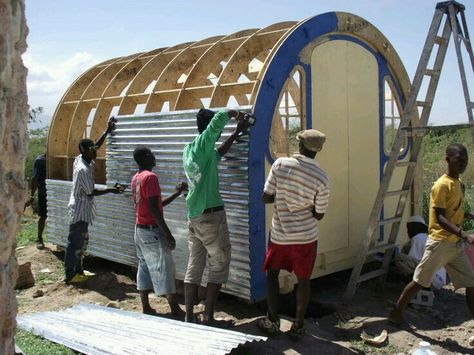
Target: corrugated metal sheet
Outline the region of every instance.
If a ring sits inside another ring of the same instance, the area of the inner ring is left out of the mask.
[[[266,340],[265,337],[255,336],[227,330],[186,323],[173,320],[89,304],[80,305],[61,311],[25,314],[17,317],[18,326],[38,335],[86,354],[226,354],[241,344],[254,341]]]
[[[182,152],[185,144],[190,143],[197,133],[195,116],[196,110],[161,114],[147,114],[139,116],[118,116],[117,128],[107,140],[106,158],[107,174],[107,184],[112,185],[117,182],[129,185],[132,176],[137,170],[133,157],[133,150],[140,145],[148,146],[156,155],[157,165],[154,171],[158,173],[163,197],[173,193],[177,181],[186,180],[182,164]],[[248,149],[248,136],[242,136],[219,163],[220,189],[225,204],[232,247],[232,258],[228,283],[224,286],[223,291],[250,300],[249,220]],[[134,213],[130,193],[126,192],[123,196],[109,195],[96,198],[98,209],[98,216],[92,227],[89,248],[90,254],[127,264],[135,264],[133,241],[133,219]],[[65,207],[69,198],[70,183],[48,180],[48,229],[51,241],[65,246],[68,228]],[[174,254],[178,279],[183,279],[188,260],[186,207],[184,198],[180,197],[165,208],[165,219],[177,242]],[[223,131],[220,142],[226,139],[235,129],[235,124],[229,123]]]
[[[135,247],[133,239],[134,233],[134,209],[130,192],[126,192],[122,195],[110,194],[96,198],[97,208],[99,213],[95,221],[89,227],[90,238],[87,252],[91,255],[133,266],[137,265],[137,260]],[[48,237],[50,242],[62,246],[66,246],[69,229],[69,215],[67,207],[69,200],[72,184],[70,181],[53,180],[47,180],[48,222]],[[96,189],[104,189],[105,185],[96,185]]]

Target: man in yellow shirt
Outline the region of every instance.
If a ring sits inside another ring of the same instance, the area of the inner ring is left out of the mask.
[[[474,235],[466,233],[462,229],[464,218],[474,218],[472,214],[464,214],[464,185],[459,179],[459,175],[465,171],[468,161],[467,149],[462,144],[450,144],[446,150],[446,159],[448,166],[448,171],[435,182],[431,190],[430,203],[429,237],[426,243],[423,256],[415,271],[413,279],[405,288],[400,296],[394,309],[389,316],[389,321],[398,325],[406,324],[403,314],[406,307],[415,294],[423,287],[429,287],[436,272],[440,267],[445,267],[450,278],[455,288],[466,288],[466,301],[470,314],[474,319],[474,272],[464,250],[466,243],[474,244]]]

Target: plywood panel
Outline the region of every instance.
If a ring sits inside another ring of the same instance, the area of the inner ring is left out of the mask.
[[[315,158],[330,177],[331,191],[328,210],[324,218],[320,223],[320,233],[318,253],[323,253],[348,246],[348,232],[349,228],[348,221],[349,210],[348,199],[349,174],[348,165],[349,156],[348,135],[348,115],[347,98],[348,94],[346,69],[347,65],[346,47],[341,43],[335,41],[319,45],[313,51],[311,60],[312,106],[313,127],[325,133],[328,137],[323,150]]]
[[[349,95],[347,96],[349,133],[348,137],[350,150],[348,163],[349,167],[349,246],[359,245],[365,236],[369,216],[378,190],[380,173],[379,124],[380,115],[379,110],[379,84],[378,66],[374,56],[364,48],[352,42],[345,41],[344,45],[346,49],[347,67],[346,75]]]

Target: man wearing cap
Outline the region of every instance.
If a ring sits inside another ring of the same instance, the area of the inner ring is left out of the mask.
[[[328,204],[329,192],[329,181],[326,174],[314,159],[317,152],[321,151],[326,138],[324,134],[314,129],[309,129],[298,133],[297,138],[299,142],[299,153],[287,158],[280,158],[274,162],[264,187],[263,203],[274,203],[274,208],[269,242],[263,269],[267,271],[267,297],[268,313],[266,317],[258,320],[258,327],[269,335],[273,335],[279,332],[280,322],[278,315],[279,273],[281,269],[295,273],[298,281],[296,300],[296,318],[290,330],[290,336],[297,338],[304,334],[304,319],[310,296],[310,279],[316,258],[318,234],[318,223],[324,216]]]
[[[88,227],[95,217],[96,211],[94,196],[98,196],[109,193],[121,193],[124,191],[123,187],[116,187],[99,190],[95,189],[94,170],[94,161],[97,156],[97,151],[103,143],[108,133],[114,130],[116,121],[112,116],[108,122],[107,129],[95,143],[89,139],[82,139],[79,143],[79,150],[81,154],[77,156],[73,164],[73,178],[70,198],[68,206],[70,211],[68,243],[66,249],[64,262],[65,264],[65,280],[66,284],[83,282],[87,280],[88,276],[84,275],[83,264],[83,256],[88,243]]]
[[[219,192],[219,181],[217,164],[221,157],[225,155],[239,135],[249,127],[250,123],[244,119],[245,113],[234,110],[216,112],[206,109],[201,109],[197,115],[197,126],[199,134],[193,141],[185,146],[183,153],[183,163],[189,186],[189,192],[186,199],[188,215],[189,240],[188,238],[189,256],[187,269],[184,280],[186,312],[185,322],[197,322],[208,325],[225,327],[230,326],[230,322],[214,319],[214,308],[222,284],[226,282],[228,277],[231,253],[231,248],[223,201]],[[196,319],[193,313],[193,308],[197,298],[198,288],[201,283],[203,273],[207,260],[208,268],[208,281],[206,289],[205,309],[202,318]],[[235,117],[239,121],[234,132],[216,150],[215,145],[230,117]]]
[[[427,233],[428,229],[423,217],[419,215],[409,216],[407,223],[407,233],[410,240],[409,249],[408,253],[398,253],[394,259],[396,266],[400,273],[405,277],[411,279],[418,264],[422,258],[424,251],[426,242],[428,237]],[[442,288],[446,283],[446,271],[444,268],[440,268],[433,279],[432,284],[436,289]]]

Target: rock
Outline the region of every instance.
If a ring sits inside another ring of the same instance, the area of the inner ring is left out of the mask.
[[[109,302],[105,305],[106,307],[119,309],[120,308],[119,306],[119,302],[115,301],[111,301]]]
[[[28,262],[27,263],[21,264],[18,265],[18,277],[17,279],[15,288],[18,289],[23,289],[32,287],[35,283],[35,280],[31,270],[31,264],[32,263]]]
[[[40,289],[36,290],[33,294],[32,297],[35,298],[43,297],[44,295],[44,291]]]
[[[468,341],[468,342],[470,346],[474,346],[474,336],[471,336]]]
[[[448,346],[454,346],[459,344],[454,340],[448,337],[448,338],[445,339],[444,344]]]

